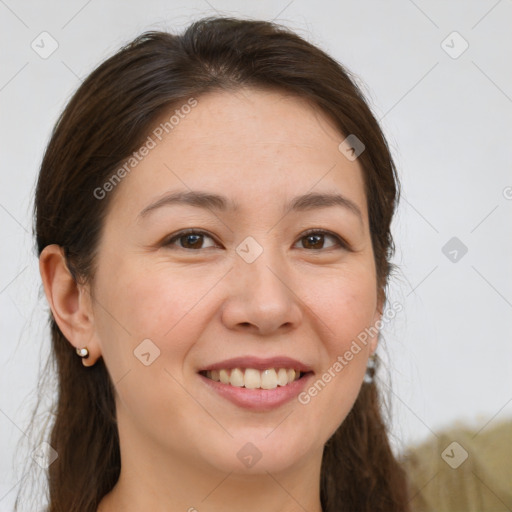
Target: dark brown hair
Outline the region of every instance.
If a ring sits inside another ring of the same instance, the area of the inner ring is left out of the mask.
[[[367,148],[358,158],[363,170],[379,295],[385,299],[385,289],[393,265],[389,262],[394,250],[390,226],[399,195],[398,177],[387,143],[361,92],[347,70],[321,50],[288,29],[269,22],[224,18],[206,18],[194,23],[180,36],[154,31],[142,34],[96,68],[78,88],[56,123],[42,161],[35,197],[35,232],[38,256],[49,243],[64,247],[70,271],[77,282],[92,282],[95,272],[95,255],[111,196],[98,200],[94,194],[143,143],[155,122],[177,105],[215,90],[232,91],[244,86],[276,89],[308,99],[334,122],[342,135],[355,134]],[[113,385],[102,358],[93,367],[84,367],[72,346],[62,334],[50,312],[52,351],[47,369],[56,367],[58,400],[53,411],[54,419],[48,441],[59,456],[48,468],[49,512],[95,512],[101,500],[115,485],[120,473],[120,454]],[[321,502],[325,512],[343,511],[408,512],[407,481],[402,467],[393,454],[388,439],[387,425],[382,416],[382,401],[375,383],[364,383],[352,410],[325,446],[321,474]]]

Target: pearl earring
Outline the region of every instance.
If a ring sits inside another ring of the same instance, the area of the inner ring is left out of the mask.
[[[76,352],[80,357],[85,359],[89,357],[89,352],[87,348],[85,347],[83,348],[76,348]]]

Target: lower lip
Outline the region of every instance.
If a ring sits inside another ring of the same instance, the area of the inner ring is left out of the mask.
[[[262,389],[250,389],[234,386],[210,379],[200,374],[198,374],[205,384],[223,397],[240,407],[252,410],[267,411],[278,407],[286,403],[294,398],[305,388],[313,373],[307,373],[303,377],[284,386],[279,386],[273,389],[268,390]]]

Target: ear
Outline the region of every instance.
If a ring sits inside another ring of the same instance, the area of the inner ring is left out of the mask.
[[[101,355],[100,347],[95,333],[90,292],[88,286],[78,284],[74,279],[67,266],[63,248],[55,244],[44,247],[39,258],[39,268],[46,296],[55,320],[62,333],[74,348],[82,348],[87,347],[90,356],[81,359],[84,366],[93,366]]]
[[[372,326],[380,332],[380,330],[378,327],[381,323],[385,298],[383,295],[379,294],[376,310],[373,319]],[[369,345],[370,347],[370,356],[374,354],[377,349],[378,343],[379,334],[378,333],[371,337]]]

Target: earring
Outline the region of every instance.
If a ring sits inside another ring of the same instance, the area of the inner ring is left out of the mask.
[[[83,348],[76,348],[76,352],[81,358],[85,359],[89,357],[89,352],[87,348],[85,347]]]
[[[374,381],[374,376],[376,371],[377,363],[377,356],[376,354],[372,354],[369,358],[368,360],[366,372],[363,380],[364,380],[365,383],[370,384]]]

